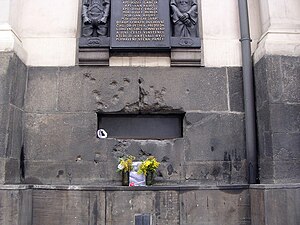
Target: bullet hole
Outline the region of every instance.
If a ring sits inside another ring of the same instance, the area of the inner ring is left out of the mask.
[[[56,177],[58,178],[64,175],[64,171],[63,170],[59,170]]]
[[[78,156],[77,157],[75,161],[77,162],[80,162],[82,159],[80,155]]]
[[[172,165],[168,165],[167,169],[168,173],[168,175],[172,175],[174,171],[174,169]]]
[[[212,145],[211,147],[211,151],[213,152],[214,151],[214,147]]]

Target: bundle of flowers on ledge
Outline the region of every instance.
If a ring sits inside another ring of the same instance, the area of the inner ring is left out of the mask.
[[[121,172],[122,174],[122,185],[124,186],[128,186],[129,184],[129,174],[133,169],[133,161],[135,158],[134,156],[128,155],[129,156],[125,156],[119,159],[119,163],[117,168],[117,172]]]
[[[135,158],[134,156],[129,155],[123,157],[119,159],[119,163],[117,169],[118,172],[121,172],[122,176],[122,185],[125,186],[139,186],[152,185],[154,180],[154,175],[156,171],[160,164],[156,159],[154,156],[149,156],[146,160],[138,162],[134,162],[132,161],[136,159]]]
[[[140,174],[144,174],[146,178],[146,185],[152,185],[154,180],[154,175],[156,172],[156,171],[160,164],[156,159],[154,156],[149,156],[146,160],[142,161],[141,165],[139,166],[138,173]]]

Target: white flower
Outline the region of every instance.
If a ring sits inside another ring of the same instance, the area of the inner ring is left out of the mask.
[[[120,170],[123,170],[124,168],[124,166],[120,163],[117,168]]]

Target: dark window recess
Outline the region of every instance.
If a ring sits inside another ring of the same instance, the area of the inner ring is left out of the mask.
[[[135,217],[135,225],[150,225],[151,223],[151,215],[149,214],[144,213],[146,214],[136,214]]]
[[[183,136],[183,120],[184,114],[98,114],[98,128],[104,129],[107,133],[109,138],[136,139],[166,139],[179,138]]]

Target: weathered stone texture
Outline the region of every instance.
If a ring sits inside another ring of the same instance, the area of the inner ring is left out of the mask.
[[[181,224],[188,225],[211,224],[214,225],[221,224],[232,225],[239,224],[250,225],[250,201],[249,191],[243,188],[219,189],[214,188],[200,189],[195,187],[190,190],[183,187],[173,190],[169,190],[146,188],[130,190],[132,188],[121,188],[111,187],[107,189],[94,187],[94,190],[85,190],[84,187],[76,187],[78,190],[69,190],[57,188],[57,190],[50,190],[49,187],[42,188],[42,186],[33,190],[32,201],[33,225],[46,224],[52,225],[69,224],[102,224],[119,225],[117,224],[131,225],[135,225],[135,215],[142,214],[149,214],[152,220],[151,224],[164,225],[177,225]]]
[[[250,214],[249,191],[236,190],[218,191],[204,190],[206,191],[191,191],[181,194],[182,204],[182,212],[181,210],[182,219],[181,220],[183,225],[196,225],[219,224],[237,224],[250,225],[251,223]]]
[[[105,196],[104,192],[100,192],[96,191],[92,192],[84,191],[74,191],[38,190],[33,191],[33,206],[32,213],[33,211],[32,225],[38,225],[45,224],[50,225],[73,224],[78,224],[82,225],[87,224],[105,224]]]
[[[223,68],[163,68],[113,67],[90,67],[40,68],[30,68],[26,101],[25,134],[25,182],[49,184],[71,184],[104,182],[120,182],[120,175],[115,172],[118,158],[128,154],[135,155],[139,161],[150,155],[154,155],[162,162],[158,172],[157,181],[164,183],[182,182],[191,178],[186,171],[190,171],[189,166],[185,165],[186,161],[200,161],[201,165],[211,167],[211,162],[218,161],[223,170],[230,174],[230,179],[224,183],[245,183],[245,158],[243,114],[235,111],[242,111],[241,104],[240,70],[236,68],[227,69]],[[96,138],[97,122],[97,112],[112,113],[152,113],[157,112],[164,113],[185,112],[188,119],[184,123],[184,134],[185,138],[161,141],[155,140],[119,140],[110,138],[103,140]],[[203,182],[219,181],[223,174],[209,180],[199,179]],[[206,113],[188,113],[195,110]],[[228,108],[229,95],[232,108]],[[86,176],[89,167],[91,172]]]
[[[59,68],[55,67],[44,67],[40,68],[29,68],[28,73],[28,82],[26,96],[26,101],[25,108],[26,112],[52,112],[57,111],[57,107],[58,89],[57,90],[58,74]]]
[[[286,185],[276,186],[277,185],[270,186],[258,185],[254,185],[250,190],[251,200],[251,224],[256,225],[280,225],[284,224],[295,225],[299,224],[300,218],[300,214],[299,210],[300,204],[300,190],[299,185]]]
[[[227,68],[228,77],[229,93],[229,99],[230,111],[244,112],[244,108],[243,89],[243,83],[242,68],[236,67],[231,67]]]
[[[31,205],[31,190],[9,190],[1,189],[0,192],[0,224],[7,225],[32,225],[31,220],[32,210]]]
[[[13,53],[1,53],[0,56],[0,128],[0,151],[1,163],[4,168],[14,170],[12,171],[4,171],[1,175],[2,179],[2,183],[8,183],[10,182],[15,183],[19,181],[19,166],[20,155],[23,143],[23,119],[24,97],[26,87],[27,73],[27,68],[17,56]],[[11,166],[11,161],[15,161],[17,166]],[[9,157],[9,161],[5,159]]]
[[[265,183],[296,182],[300,182],[300,158],[298,153],[300,149],[300,144],[298,140],[300,133],[300,110],[299,101],[300,92],[299,85],[300,79],[299,74],[300,70],[299,57],[273,56],[264,56],[255,66],[255,82],[258,132],[259,155],[260,175],[261,182]]]

